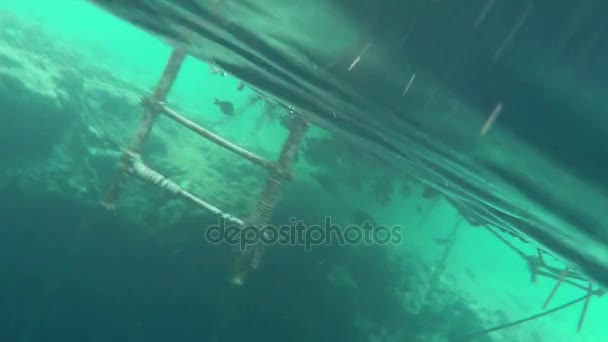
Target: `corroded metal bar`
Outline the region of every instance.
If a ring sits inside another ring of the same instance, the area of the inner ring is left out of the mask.
[[[112,182],[109,190],[102,201],[102,205],[109,209],[115,209],[115,203],[121,192],[128,177],[128,173],[125,169],[129,153],[139,153],[144,142],[150,134],[158,112],[152,111],[151,108],[144,108],[143,117],[137,132],[127,149],[123,154],[119,163],[119,168]],[[184,51],[175,48],[172,53],[168,61],[161,78],[158,83],[151,97],[156,102],[164,100],[171,88],[178,74],[186,55]]]
[[[281,177],[292,178],[291,172],[279,169],[276,163],[265,159],[233,143],[210,131],[187,118],[160,102],[154,103],[151,102],[147,105],[154,107],[155,105],[158,111],[200,136],[205,138],[219,146],[224,148],[259,166],[263,167],[272,172],[276,172],[281,173]]]
[[[297,152],[309,126],[305,121],[299,119],[295,119],[294,124],[284,145],[277,163],[279,172],[270,173],[266,183],[265,189],[260,198],[257,208],[254,212],[249,222],[256,226],[262,226],[267,223],[270,219],[275,202],[279,194],[280,188],[283,184],[285,179],[281,177],[283,173],[289,172],[294,161]]]
[[[247,222],[248,225],[255,227],[262,235],[264,228],[270,220],[274,206],[286,179],[282,177],[281,172],[271,172],[268,177],[263,191],[258,201],[256,208]],[[263,243],[259,242],[248,247],[244,250],[239,250],[234,253],[232,283],[238,285],[242,284],[249,271],[258,267],[264,251]],[[294,120],[290,133],[284,145],[277,163],[278,169],[288,173],[294,161],[296,154],[309,126],[306,122],[298,118]]]
[[[591,298],[594,295],[593,290],[593,284],[589,282],[587,292],[588,294],[585,300],[582,312],[578,322],[577,328],[577,332],[580,332],[584,323],[588,309]]]
[[[131,153],[127,153],[127,157],[130,164],[128,170],[128,171],[143,180],[157,186],[173,195],[180,197],[189,201],[201,208],[215,215],[219,216],[228,222],[243,226],[243,221],[236,217],[227,213],[192,194],[182,188],[177,184],[158,172],[144,164],[138,154]]]
[[[553,288],[549,296],[543,305],[543,309],[547,309],[546,308],[550,303],[552,299],[566,278],[569,272],[569,268],[567,266],[560,274],[557,282]]]

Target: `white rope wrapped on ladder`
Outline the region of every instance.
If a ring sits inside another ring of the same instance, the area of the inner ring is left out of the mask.
[[[158,172],[144,164],[139,155],[131,153],[130,152],[129,157],[131,164],[129,171],[141,179],[157,186],[173,195],[181,197],[188,200],[203,209],[213,214],[221,217],[227,221],[243,227],[243,221],[234,216],[224,212],[220,209],[203,200],[182,188],[177,184]]]

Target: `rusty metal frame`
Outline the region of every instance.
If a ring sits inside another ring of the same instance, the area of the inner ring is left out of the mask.
[[[600,288],[594,288],[592,282],[576,271],[567,267],[563,269],[553,267],[547,264],[544,259],[542,250],[538,249],[536,254],[530,255],[525,253],[510,242],[489,226],[484,226],[490,233],[528,263],[528,267],[531,275],[530,282],[535,283],[538,277],[541,276],[557,280],[549,295],[546,299],[542,307],[544,311],[522,319],[493,327],[469,334],[461,336],[457,341],[468,341],[485,334],[498,331],[544,317],[579,303],[583,302],[582,310],[577,323],[577,332],[581,331],[587,314],[590,301],[592,297],[599,297],[605,295],[605,290]],[[547,309],[551,303],[554,296],[563,283],[582,289],[585,293],[581,296],[571,301],[548,310]],[[587,286],[582,285],[578,282],[586,282]]]
[[[227,140],[190,120],[181,114],[167,106],[164,102],[176,79],[186,56],[185,50],[173,49],[160,80],[151,96],[142,98],[141,103],[144,110],[143,117],[136,134],[129,146],[124,150],[119,162],[118,169],[108,191],[102,201],[102,205],[111,210],[115,209],[117,200],[130,174],[188,201],[205,210],[243,228],[247,226],[254,227],[261,234],[271,218],[272,211],[285,182],[294,178],[291,168],[296,154],[309,126],[303,119],[296,117],[277,161],[269,161]],[[158,172],[145,165],[140,156],[141,147],[149,135],[159,114],[164,115],[198,135],[229,151],[269,171],[268,177],[255,209],[247,220],[242,220],[225,212],[185,190]],[[257,243],[247,249],[238,249],[233,254],[233,274],[231,282],[238,285],[242,284],[247,274],[258,266],[263,253],[263,244]]]

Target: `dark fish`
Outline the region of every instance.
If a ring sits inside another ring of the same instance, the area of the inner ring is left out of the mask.
[[[237,89],[238,91],[242,91],[244,89],[245,85],[243,81],[239,81],[239,84]]]
[[[217,105],[220,109],[222,113],[226,115],[231,116],[234,114],[234,106],[231,102],[227,101],[221,101],[216,98],[215,97],[214,105]]]

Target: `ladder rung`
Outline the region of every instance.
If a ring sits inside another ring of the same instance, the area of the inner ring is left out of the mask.
[[[276,172],[288,179],[292,178],[291,172],[279,168],[276,163],[265,159],[227,140],[205,128],[187,118],[161,102],[151,103],[149,99],[145,105],[150,105],[155,107],[159,112],[200,136],[205,138],[219,146],[224,148],[259,166],[260,166],[272,172]]]
[[[144,164],[139,155],[131,153],[129,155],[129,160],[131,164],[129,171],[139,178],[157,186],[169,192],[174,195],[184,198],[195,204],[205,210],[223,218],[228,222],[236,224],[240,226],[244,225],[243,221],[236,217],[227,213],[187,191],[182,188],[177,184],[155,170]]]

